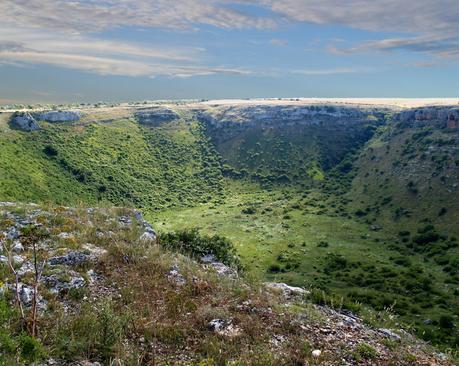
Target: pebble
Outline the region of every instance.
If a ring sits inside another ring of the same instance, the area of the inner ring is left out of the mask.
[[[317,358],[321,356],[322,351],[320,350],[313,350],[312,352],[312,356]]]

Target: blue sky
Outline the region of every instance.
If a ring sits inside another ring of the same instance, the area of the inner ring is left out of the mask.
[[[65,102],[118,101],[152,99],[278,97],[458,97],[459,90],[459,0],[372,0],[102,0],[1,0],[0,5],[0,103],[21,102]]]

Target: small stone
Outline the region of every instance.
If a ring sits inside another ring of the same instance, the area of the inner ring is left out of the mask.
[[[168,271],[167,278],[172,282],[173,282],[179,286],[183,286],[186,282],[186,280],[184,276],[180,273],[178,265],[174,264],[169,272]]]
[[[140,237],[140,240],[146,242],[152,241],[156,241],[156,235],[153,233],[145,231]]]
[[[62,232],[57,235],[57,236],[62,239],[69,239],[73,238],[73,235],[69,233],[65,232]]]
[[[312,356],[316,358],[320,357],[322,352],[321,350],[313,350],[312,352]]]
[[[26,286],[27,285],[22,284],[20,285],[19,296],[22,302],[26,305],[30,304],[32,301],[33,293],[33,289]]]
[[[21,242],[17,240],[13,242],[13,249],[12,247],[13,252],[18,253],[24,251],[24,248]]]
[[[378,329],[378,331],[387,337],[396,340],[400,340],[401,338],[400,336],[391,330],[389,329],[382,328]]]
[[[24,262],[24,258],[22,256],[18,255],[14,255],[13,258],[14,265],[15,264],[22,265]]]

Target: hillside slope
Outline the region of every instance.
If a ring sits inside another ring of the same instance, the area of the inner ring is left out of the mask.
[[[459,236],[459,228],[456,223],[459,212],[459,108],[449,107],[439,107],[406,111],[394,116],[394,120],[379,130],[378,135],[368,143],[356,162],[357,174],[354,180],[351,193],[355,201],[355,205],[361,209],[369,221],[377,221],[394,227],[399,230],[410,230],[414,232],[424,223],[431,223],[452,234]]]
[[[236,276],[234,271],[222,263],[207,264],[165,249],[171,243],[163,238],[158,245],[152,237],[146,237],[143,233],[147,225],[135,211],[120,208],[104,209],[77,209],[56,206],[16,205],[1,203],[0,208],[0,234],[2,238],[0,269],[0,365],[24,365],[34,363],[53,365],[96,365],[96,361],[108,365],[114,364],[139,365],[153,364],[164,365],[297,365],[301,364],[332,365],[344,363],[350,365],[451,365],[444,355],[436,355],[432,348],[414,338],[403,329],[391,330],[380,326],[398,326],[388,317],[374,314],[365,322],[355,316],[311,303],[305,290],[288,286],[252,284]],[[212,238],[194,237],[194,250],[203,248],[195,245],[212,242]],[[182,236],[182,248],[187,245],[187,235]],[[37,316],[28,317],[33,311],[37,303]]]
[[[80,202],[92,203],[99,202],[131,205],[152,210],[179,204],[184,205],[194,204],[219,195],[221,174],[211,146],[196,123],[178,120],[165,126],[156,127],[142,126],[132,119],[102,120],[67,123],[41,123],[42,129],[30,133],[12,129],[4,123],[0,139],[1,154],[0,159],[0,196],[2,200],[43,202],[48,201],[66,204]]]

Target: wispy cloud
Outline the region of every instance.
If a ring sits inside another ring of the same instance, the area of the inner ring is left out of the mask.
[[[41,28],[51,28],[69,32],[80,32],[97,31],[126,26],[134,26],[151,28],[190,29],[202,24],[225,28],[267,28],[275,26],[276,22],[271,18],[254,16],[235,10],[227,5],[228,1],[216,0],[120,0],[107,0],[103,1],[89,0],[76,0],[72,1],[60,0],[1,0],[0,5],[0,19],[18,24],[29,24]]]
[[[100,75],[137,76],[155,77],[161,75],[173,77],[186,77],[219,74],[245,74],[249,72],[236,68],[232,68],[201,65],[198,59],[204,50],[190,47],[179,47],[173,48],[148,44],[120,42],[100,39],[90,36],[78,34],[63,34],[44,29],[33,29],[24,27],[20,29],[14,29],[10,27],[0,26],[0,65],[7,65],[24,66],[36,64],[45,64],[100,74]]]
[[[400,37],[363,42],[346,46],[330,46],[329,51],[336,54],[347,54],[377,50],[385,52],[396,51],[425,53],[440,58],[459,58],[459,0],[419,0],[415,1],[397,0],[346,0],[344,7],[343,0],[125,0],[0,0],[0,64],[28,65],[33,64],[47,64],[106,75],[187,77],[199,75],[226,74],[248,75],[255,73],[240,66],[210,65],[207,50],[189,47],[168,47],[163,44],[142,43],[104,39],[101,32],[125,28],[141,30],[148,29],[163,29],[174,32],[195,32],[207,25],[224,29],[246,29],[271,30],[284,23],[303,22],[327,25],[338,25],[371,31],[401,33]],[[370,69],[354,68],[338,68],[319,70],[300,70],[295,73],[307,75],[325,75],[362,72],[369,72]],[[288,44],[288,39],[272,38],[270,44],[283,47]],[[269,74],[270,71],[257,70],[256,74]],[[254,7],[260,8],[260,12],[247,10]]]
[[[270,44],[277,46],[284,46],[288,45],[288,41],[284,39],[279,39],[275,38],[270,40]]]
[[[363,42],[354,46],[346,47],[345,46],[339,47],[333,45],[328,48],[331,53],[343,55],[371,51],[380,51],[384,52],[397,51],[407,51],[417,53],[424,53],[441,58],[459,58],[459,38],[439,36],[429,36],[424,36],[404,38],[392,38]]]
[[[440,33],[458,34],[459,26],[457,19],[459,15],[459,3],[455,0],[419,0],[415,1],[385,0],[372,1],[368,0],[346,0],[344,4],[342,0],[261,0],[274,11],[292,20],[322,24],[338,24],[360,29],[375,31],[426,33]]]
[[[21,50],[23,51],[0,51],[0,58],[9,61],[14,62],[38,64],[46,64],[96,73],[102,75],[134,76],[132,77],[143,76],[154,77],[162,75],[174,77],[182,77],[201,76],[217,74],[222,74],[245,75],[251,72],[234,68],[216,67],[185,65],[178,65],[163,63],[150,63],[146,61],[140,61],[76,54],[54,53]]]
[[[379,71],[379,70],[375,68],[363,67],[338,67],[340,68],[317,69],[310,69],[294,70],[290,73],[301,75],[314,76],[321,76],[341,74],[358,74],[374,72]]]
[[[455,0],[418,0],[414,1],[390,0],[369,1],[365,0],[348,0],[344,3],[340,0],[263,0],[264,4],[291,21],[339,25],[371,31],[384,32],[401,32],[407,35],[403,37],[386,39],[362,43],[348,48],[331,46],[329,50],[336,54],[346,54],[371,50],[390,51],[402,50],[412,52],[427,53],[438,57],[459,58],[459,2]]]

